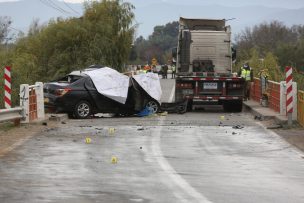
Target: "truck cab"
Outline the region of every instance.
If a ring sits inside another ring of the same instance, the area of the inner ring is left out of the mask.
[[[232,63],[233,53],[231,47],[231,31],[230,26],[225,25],[226,21],[223,19],[219,20],[211,19],[187,19],[181,17],[179,21],[179,28],[178,45],[176,51],[176,57],[172,60],[176,62],[176,85],[175,100],[177,103],[188,99],[188,110],[192,109],[195,106],[210,104],[223,105],[225,111],[242,111],[242,102],[244,94],[244,81],[243,79],[232,74]]]

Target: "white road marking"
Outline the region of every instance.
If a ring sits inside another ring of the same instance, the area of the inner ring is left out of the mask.
[[[167,177],[169,177],[173,182],[177,186],[181,189],[181,191],[185,193],[185,195],[174,193],[176,197],[180,199],[183,202],[190,202],[183,196],[188,195],[190,199],[193,199],[197,201],[195,202],[206,203],[212,203],[207,198],[200,193],[194,188],[184,179],[181,177],[169,163],[163,155],[163,154],[160,147],[160,142],[161,134],[163,123],[164,118],[160,118],[159,126],[153,134],[152,143],[152,151],[158,163]]]

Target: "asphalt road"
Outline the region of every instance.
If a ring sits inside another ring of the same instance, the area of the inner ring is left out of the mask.
[[[275,134],[267,130],[253,119],[251,115],[245,114],[228,114],[217,109],[201,112],[193,112],[182,115],[174,114],[141,118],[105,118],[82,120],[71,120],[64,124],[59,124],[57,128],[50,128],[44,132],[33,137],[14,150],[0,158],[0,202],[74,202],[88,203],[95,202],[220,202],[226,203],[267,202],[304,202],[304,154],[291,146]],[[91,142],[86,144],[86,138],[90,138]]]

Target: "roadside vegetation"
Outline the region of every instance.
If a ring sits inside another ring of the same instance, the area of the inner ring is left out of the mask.
[[[133,25],[134,15],[133,11],[134,5],[117,0],[111,1],[107,0],[101,1],[87,1],[84,5],[84,14],[79,18],[71,18],[65,19],[59,18],[51,20],[47,25],[39,25],[39,21],[35,20],[30,27],[27,34],[20,33],[13,41],[9,39],[11,37],[9,32],[11,23],[10,17],[4,17],[0,18],[0,40],[1,44],[0,53],[1,78],[3,78],[3,67],[7,65],[12,66],[12,71],[13,91],[12,96],[14,105],[18,104],[19,85],[23,83],[32,84],[36,81],[41,81],[43,82],[55,79],[76,69],[82,69],[93,64],[107,65],[122,70],[124,64],[128,59],[135,29]],[[3,98],[3,91],[0,91],[0,98]],[[3,107],[2,101],[0,106]]]
[[[50,20],[48,24],[44,25],[39,24],[39,20],[34,20],[26,33],[11,34],[12,21],[10,17],[0,16],[0,78],[3,78],[3,68],[7,65],[12,66],[13,106],[18,105],[19,85],[24,83],[32,84],[39,80],[43,82],[53,80],[77,69],[82,69],[93,64],[107,65],[123,72],[125,64],[142,64],[150,63],[153,58],[157,59],[158,63],[165,64],[171,59],[171,49],[177,46],[178,22],[176,21],[154,27],[153,33],[146,39],[141,36],[135,37],[137,25],[133,11],[135,7],[131,4],[120,0],[105,0],[101,1],[87,1],[84,5],[84,14],[79,18],[70,18],[66,19],[60,18]],[[280,22],[274,21],[269,23],[262,23],[251,28],[247,28],[236,36],[234,41],[237,52],[237,60],[233,68],[236,73],[244,62],[249,62],[254,71],[256,77],[261,69],[268,69],[270,80],[279,81],[284,80],[284,69],[286,65],[295,67],[294,77],[300,89],[304,90],[304,25],[295,25],[289,28]],[[0,93],[0,98],[3,98],[3,89]],[[3,102],[0,102],[0,109],[3,108]]]
[[[304,57],[303,59],[304,51],[304,25],[295,25],[291,27],[287,27],[282,23],[277,21],[273,21],[269,23],[262,23],[251,28],[247,28],[236,36],[235,41],[237,52],[237,60],[233,70],[238,71],[244,62],[248,62],[254,71],[254,75],[258,78],[258,74],[262,69],[267,69],[269,74],[269,80],[277,81],[277,82],[285,80],[285,66],[291,66],[294,68],[293,75],[294,79],[298,84],[298,88],[302,90],[304,89]]]

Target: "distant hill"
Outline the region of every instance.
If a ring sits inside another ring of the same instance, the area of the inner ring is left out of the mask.
[[[198,5],[181,5],[185,0],[165,0],[154,0],[152,4],[151,1],[135,0],[130,0],[136,7],[135,13],[137,22],[139,25],[137,36],[141,35],[145,37],[152,33],[154,26],[159,25],[163,25],[169,22],[176,21],[181,17],[179,16],[193,18],[204,18],[235,19],[228,22],[231,26],[234,34],[238,33],[246,27],[250,27],[265,21],[278,20],[289,26],[296,24],[304,24],[304,8],[298,9],[289,9],[273,7],[255,6],[244,6],[240,7],[234,6],[229,7],[225,6],[203,3],[199,0],[190,0]],[[22,1],[10,2],[0,2],[0,16],[11,16],[13,21],[12,27],[27,32],[29,26],[33,19],[40,19],[40,23],[48,22],[49,19],[58,17],[60,16],[64,18],[83,15],[83,8],[82,4],[76,4],[66,3],[57,0],[53,0],[54,4],[42,3],[48,1],[36,0],[20,0]]]

